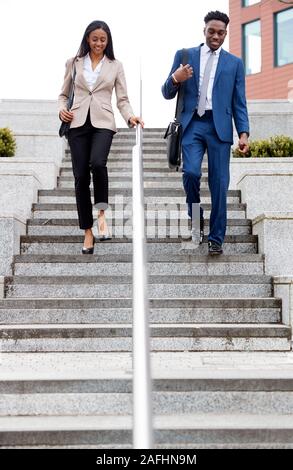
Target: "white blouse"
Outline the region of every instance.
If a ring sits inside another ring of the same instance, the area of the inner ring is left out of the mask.
[[[93,71],[92,66],[92,64],[91,59],[88,52],[88,54],[84,57],[83,69],[83,73],[86,81],[90,90],[92,91],[95,84],[100,74],[105,58],[105,56],[103,56],[102,60],[101,60]]]

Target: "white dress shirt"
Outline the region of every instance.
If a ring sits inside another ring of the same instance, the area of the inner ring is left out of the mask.
[[[83,73],[86,81],[90,90],[92,91],[95,84],[99,76],[104,62],[105,56],[103,56],[102,60],[101,60],[93,71],[92,66],[92,62],[89,53],[84,57],[83,69]]]
[[[215,56],[213,62],[207,92],[207,96],[205,110],[212,110],[212,92],[214,80],[218,63],[221,47],[215,51]],[[205,44],[201,47],[200,54],[200,66],[199,87],[200,91],[204,74],[205,67],[207,63],[208,59],[210,55],[210,48]]]

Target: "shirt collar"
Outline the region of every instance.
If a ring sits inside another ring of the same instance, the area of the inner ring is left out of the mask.
[[[202,47],[202,51],[206,54],[210,51],[210,49],[206,43],[204,43]],[[214,51],[216,56],[218,56],[220,53],[222,49],[222,46],[221,46],[215,51]]]
[[[89,53],[87,53],[85,57],[84,55],[84,60],[86,65],[90,65],[91,67],[91,59]],[[98,65],[100,66],[104,63],[105,59],[105,53],[103,57],[101,60]]]

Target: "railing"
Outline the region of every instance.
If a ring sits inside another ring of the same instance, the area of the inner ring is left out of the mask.
[[[145,230],[144,207],[143,164],[142,141],[142,129],[139,124],[136,129],[136,144],[133,148],[132,157],[132,183],[133,189],[132,196],[133,200],[132,204],[133,214],[133,447],[136,449],[151,449],[153,444],[151,390],[150,357],[149,334],[149,311],[147,287],[147,263]],[[141,114],[141,98],[142,94],[140,84],[140,116]]]

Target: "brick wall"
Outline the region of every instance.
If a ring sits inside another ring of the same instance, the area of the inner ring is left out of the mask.
[[[286,99],[288,96],[288,84],[289,80],[293,80],[293,64],[289,64],[279,67],[274,67],[274,44],[273,21],[274,13],[288,8],[291,5],[286,5],[276,0],[263,0],[256,4],[249,7],[242,8],[242,0],[229,0],[230,14],[229,34],[230,48],[230,52],[242,58],[242,24],[258,19],[261,19],[262,55],[262,68],[260,73],[247,76],[246,79],[247,99],[273,99],[282,98]]]

